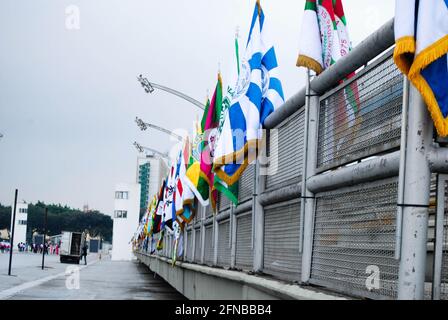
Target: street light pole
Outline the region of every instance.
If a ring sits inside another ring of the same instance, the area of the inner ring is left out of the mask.
[[[136,116],[135,121],[141,130],[144,131],[149,127],[165,133],[175,137],[177,140],[182,141],[183,139],[183,137],[174,133],[174,132],[168,129],[149,123],[145,122],[141,119],[137,117]]]
[[[159,155],[159,156],[168,160],[169,160],[169,157],[167,153],[163,153],[155,149],[148,147],[146,147],[141,145],[135,141],[133,144],[140,153],[141,153],[145,150],[147,150],[154,153],[155,154]]]
[[[205,108],[204,104],[189,96],[177,90],[151,82],[146,78],[144,78],[141,74],[136,78],[145,90],[146,93],[153,93],[155,88],[162,90],[171,94],[179,97],[191,103],[202,110],[206,109]]]
[[[10,245],[10,254],[9,261],[8,276],[11,276],[12,257],[14,246],[14,239],[15,227],[16,211],[17,203],[18,189],[15,189],[15,196],[13,214],[12,221]]]
[[[46,242],[45,244],[46,239],[47,227],[47,219],[48,209],[46,206],[45,210],[44,225],[43,246],[43,250],[42,261],[42,270],[44,270],[44,266],[45,252],[46,251],[45,248]]]

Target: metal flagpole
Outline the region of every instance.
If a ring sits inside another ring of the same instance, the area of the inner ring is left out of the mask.
[[[309,125],[308,121],[309,117],[310,93],[310,70],[311,69],[307,68],[306,96],[305,99],[305,115],[304,142],[304,146],[303,163],[302,170],[301,193],[300,221],[299,249],[299,252],[302,253],[303,251],[303,241],[304,227],[305,205],[306,181],[308,146]]]
[[[404,76],[403,87],[403,103],[401,135],[400,150],[400,157],[399,176],[397,201],[399,205],[397,207],[396,230],[395,240],[395,244],[396,244],[394,257],[396,260],[400,260],[401,254],[401,244],[402,228],[403,206],[400,205],[403,204],[405,188],[405,178],[406,158],[407,136],[407,123],[408,117],[409,95],[409,80]]]
[[[9,277],[11,275],[12,257],[14,245],[14,236],[15,228],[16,210],[18,193],[18,189],[15,189],[15,196],[13,213],[12,222],[11,232],[10,251],[9,264],[8,273]]]
[[[45,244],[46,239],[47,227],[47,219],[48,209],[46,206],[45,210],[44,225],[43,243],[42,263],[42,270],[44,270],[44,266],[45,250],[46,252],[45,248],[46,242]]]

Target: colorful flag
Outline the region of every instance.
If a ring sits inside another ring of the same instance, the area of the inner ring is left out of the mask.
[[[175,211],[174,197],[176,184],[175,173],[176,173],[174,165],[170,169],[168,176],[166,180],[167,181],[164,193],[164,202],[163,213],[162,230],[166,227],[172,232],[172,226],[173,220],[176,216]]]
[[[397,66],[409,79],[421,94],[428,108],[439,136],[448,136],[448,0],[419,1],[413,0],[396,0],[395,24],[394,25],[396,46],[394,52],[394,60]]]
[[[200,174],[198,184],[198,189],[202,189],[201,194],[206,195],[208,194],[214,212],[216,208],[217,191],[214,187],[214,178],[213,165],[214,151],[217,135],[222,106],[222,81],[221,74],[218,72],[218,78],[215,90],[208,108],[205,110],[201,124],[203,133],[203,145],[201,154],[200,169]]]
[[[176,221],[173,223],[174,235],[174,240],[172,256],[172,266],[174,266],[177,260],[177,258],[182,256],[183,252],[183,232],[184,224]]]
[[[240,177],[249,163],[254,160],[262,140],[262,126],[267,116],[285,102],[281,82],[277,76],[278,66],[274,47],[270,43],[265,26],[266,25],[265,16],[258,0],[255,7],[244,58],[242,64],[232,104],[226,115],[220,137],[216,144],[214,155],[214,170],[217,176],[228,185],[233,185]]]
[[[347,24],[342,3],[342,0],[306,0],[305,9],[302,22],[301,41],[297,66],[302,66],[314,70],[318,75],[332,65],[342,57],[348,54],[352,49],[351,43],[347,29]],[[352,82],[343,89],[344,99],[338,100],[336,106],[337,110],[333,115],[333,119],[329,119],[328,124],[329,130],[333,132],[334,141],[332,142],[333,146],[327,149],[337,155],[337,150],[341,148],[345,149],[345,144],[351,143],[356,135],[362,119],[360,115],[360,102],[357,82]],[[355,74],[354,72],[346,76],[346,79],[352,78]]]
[[[150,235],[159,233],[162,229],[162,221],[164,206],[164,193],[166,186],[166,180],[163,180],[160,190],[157,196],[157,203],[156,208],[153,215],[152,232],[149,233],[152,234]]]
[[[232,101],[234,95],[234,91],[235,83],[239,75],[240,71],[239,54],[238,35],[236,33],[235,38],[235,45],[236,69],[237,73],[231,72],[234,76],[229,77],[230,81],[222,104],[222,108],[219,121],[218,130],[218,141],[221,134],[225,118]],[[223,194],[231,201],[236,205],[238,205],[238,182],[231,185],[229,185],[222,180],[215,174],[214,181],[214,188]]]
[[[341,57],[347,54],[351,49],[351,45],[346,28],[346,21],[341,0],[307,0],[305,6],[305,10],[302,21],[301,38],[301,45],[297,62],[297,66],[302,66],[313,70],[318,74],[336,62]]]
[[[190,156],[188,163],[185,182],[186,182],[198,200],[203,206],[207,206],[209,203],[208,197],[209,195],[209,191],[204,189],[200,183],[200,175],[201,169],[200,167],[201,155],[203,147],[203,131],[201,125],[196,122],[195,127],[193,134],[192,145]],[[210,103],[208,97],[205,110],[208,110]]]
[[[190,154],[190,144],[187,136],[183,149],[180,153],[178,159],[176,167],[176,187],[175,198],[174,198],[176,214],[180,219],[180,221],[183,221],[187,223],[191,221],[194,216],[194,194],[186,182],[186,174],[187,164],[189,160]]]

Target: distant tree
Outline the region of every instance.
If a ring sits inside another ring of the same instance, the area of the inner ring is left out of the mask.
[[[73,209],[66,205],[56,204],[49,204],[47,205],[43,202],[39,201],[35,204],[29,204],[28,209],[28,230],[35,230],[39,233],[43,233],[44,229],[44,222],[45,206],[48,210],[47,230],[50,236],[59,234],[63,231],[83,231],[87,230],[91,236],[101,235],[105,241],[111,241],[112,237],[112,232],[113,222],[110,216],[97,211],[86,213],[78,209]],[[0,229],[6,228],[10,229],[11,213],[11,206],[4,206],[0,204]]]

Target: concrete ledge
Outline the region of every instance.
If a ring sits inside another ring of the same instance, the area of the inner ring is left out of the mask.
[[[283,299],[306,300],[346,300],[347,298],[341,296],[320,292],[316,290],[305,288],[275,280],[263,278],[259,276],[251,275],[237,271],[215,268],[183,262],[176,262],[175,268],[171,264],[171,260],[162,257],[140,253],[135,253],[138,260],[149,267],[151,271],[156,273],[182,294],[189,299],[196,300],[260,300]]]

